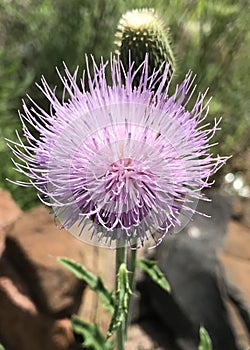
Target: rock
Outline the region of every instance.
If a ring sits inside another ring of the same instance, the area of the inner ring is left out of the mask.
[[[222,250],[224,254],[232,256],[232,257],[242,259],[246,261],[250,261],[250,231],[246,226],[239,222],[235,221],[230,221],[227,234],[223,243],[223,248]]]
[[[5,247],[0,260],[0,338],[8,349],[31,350],[69,350],[74,344],[74,337],[70,325],[70,318],[72,314],[77,312],[80,306],[85,285],[70,272],[56,261],[57,256],[66,256],[84,264],[84,254],[81,243],[76,240],[67,232],[58,230],[54,225],[53,218],[45,208],[39,207],[22,214],[6,234]]]
[[[242,217],[242,221],[244,224],[245,225],[249,228],[250,228],[250,198],[244,198],[243,196],[242,200],[243,208]]]
[[[113,290],[115,283],[115,250],[91,245],[85,243],[81,243],[84,252],[84,256],[85,266],[93,273],[100,276],[108,289]],[[88,287],[84,292],[83,300],[79,310],[78,315],[87,322],[95,322],[98,316],[98,324],[102,332],[106,332],[108,328],[109,324],[111,320],[111,316],[109,312],[104,308],[97,295],[97,294]]]
[[[144,331],[142,327],[137,324],[133,324],[129,329],[128,333],[128,337],[126,345],[127,350],[128,349],[134,349],[153,350],[151,349],[158,350],[165,350],[166,348],[161,347],[158,343],[150,338],[148,334]],[[173,349],[169,347],[168,346],[167,350]]]
[[[29,292],[22,278],[18,275],[13,267],[2,257],[0,264],[0,269],[1,273],[0,280],[0,339],[5,344],[7,349],[34,350],[68,350],[70,345],[75,342],[69,319],[56,319],[51,315],[47,315],[39,311],[37,307],[30,297]]]
[[[9,228],[16,220],[21,214],[21,210],[15,203],[8,192],[2,189],[0,189],[0,256],[4,247],[4,243],[5,235],[6,232]]]
[[[248,228],[250,228],[250,199],[249,197],[237,196],[231,196],[231,198],[233,206],[233,210],[234,218],[239,220]]]
[[[218,192],[210,191],[206,193],[206,197],[211,201],[204,201],[200,200],[198,203],[197,210],[199,212],[207,215],[208,217],[198,214],[194,215],[187,226],[180,232],[180,234],[187,235],[191,238],[190,242],[203,242],[196,244],[202,245],[206,251],[216,252],[219,251],[223,244],[223,240],[227,232],[227,226],[230,219],[232,215],[232,210],[228,198],[223,195],[216,193]]]
[[[132,325],[134,326],[131,326],[128,332],[128,337],[126,345],[128,349],[142,349],[147,350],[156,349],[155,345],[147,334],[137,325]]]
[[[212,202],[200,201],[196,210],[211,215],[211,219],[200,215],[195,215],[192,221],[179,233],[169,237],[156,249],[155,256],[160,267],[168,279],[172,287],[172,293],[168,294],[147,278],[138,286],[143,298],[142,303],[148,308],[148,312],[158,317],[162,325],[179,348],[185,350],[193,350],[198,348],[198,329],[202,325],[206,328],[212,338],[214,350],[237,350],[232,327],[227,312],[226,303],[227,297],[223,274],[218,261],[217,254],[223,246],[223,240],[227,231],[227,224],[231,215],[231,209],[223,196],[211,192],[207,195],[212,198]]]
[[[219,255],[220,262],[224,270],[225,281],[230,300],[237,312],[233,312],[231,307],[231,313],[234,320],[238,319],[237,321],[239,326],[236,325],[235,332],[240,334],[237,339],[240,348],[245,349],[250,343],[250,230],[245,226],[238,222],[232,221],[229,226],[228,234],[225,239],[224,246]],[[239,322],[243,325],[240,327]]]
[[[230,299],[229,299],[226,304],[228,313],[230,320],[231,323],[233,327],[236,340],[236,343],[240,350],[247,350],[250,344],[250,336],[249,327],[247,328],[245,323],[239,311],[238,305],[236,305],[236,303]]]
[[[65,256],[74,259],[79,262],[83,262],[83,252],[80,251],[81,244],[66,232],[55,227],[52,217],[48,214],[48,210],[43,207],[38,207],[27,212],[18,220],[10,231],[6,235],[5,249],[4,253],[5,257],[15,268],[24,279],[30,294],[35,303],[44,313],[53,314],[58,317],[67,317],[78,310],[81,301],[81,297],[83,289],[83,283],[56,261],[57,256]]]
[[[0,188],[0,232],[6,231],[11,224],[19,217],[22,212],[21,210],[16,204],[13,200],[10,194],[6,191]]]

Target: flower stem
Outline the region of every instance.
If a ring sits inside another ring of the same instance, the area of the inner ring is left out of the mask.
[[[125,330],[126,334],[127,334],[129,322],[131,317],[130,312],[132,301],[134,290],[134,285],[135,285],[134,281],[136,266],[136,262],[137,250],[135,246],[134,248],[136,249],[131,249],[128,263],[129,277],[129,285],[132,292],[132,295],[129,296],[128,307],[128,313],[125,322]]]
[[[120,266],[122,263],[126,263],[126,247],[117,247],[116,250],[116,291],[118,287],[118,273]],[[117,350],[125,350],[126,334],[125,321],[126,323],[125,317],[122,323],[117,332],[116,338],[117,340]]]
[[[134,281],[136,265],[136,257],[137,251],[136,249],[132,249],[128,255],[128,251],[127,247],[121,247],[116,249],[116,288],[118,288],[118,282],[117,277],[120,266],[122,263],[126,263],[128,271],[129,271],[129,285],[132,292],[133,294],[134,288]],[[130,316],[130,310],[132,298],[132,295],[129,295],[128,304],[128,310],[124,317],[123,321],[117,332],[117,350],[124,350],[125,348],[126,341],[129,322]]]

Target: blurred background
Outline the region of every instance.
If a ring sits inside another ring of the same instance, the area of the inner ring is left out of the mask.
[[[19,188],[5,181],[6,177],[15,180],[23,177],[13,170],[9,152],[3,137],[15,139],[15,129],[21,130],[17,111],[21,106],[21,98],[25,98],[26,93],[30,94],[35,101],[45,108],[45,99],[33,83],[38,82],[43,74],[51,86],[60,85],[54,67],[61,67],[64,60],[72,72],[77,65],[84,69],[84,54],[92,54],[98,59],[102,56],[108,60],[110,52],[115,50],[114,37],[119,19],[123,13],[130,9],[144,7],[153,7],[158,10],[170,31],[172,44],[177,64],[175,82],[181,81],[190,68],[197,76],[198,91],[205,91],[209,86],[209,97],[214,96],[210,105],[210,119],[222,116],[221,130],[216,136],[219,145],[214,148],[214,154],[219,152],[223,155],[233,155],[233,157],[218,175],[217,185],[221,184],[223,176],[227,173],[234,174],[227,177],[228,182],[241,178],[235,186],[237,190],[249,183],[250,143],[249,139],[250,129],[250,59],[249,0],[235,1],[231,0],[209,1],[200,0],[192,1],[177,0],[173,1],[111,0],[71,0],[70,3],[64,0],[0,0],[0,157],[1,161],[0,178],[0,186],[10,191],[22,209],[27,209],[34,205],[36,200],[35,190]]]
[[[213,152],[233,156],[216,175],[215,191],[207,194],[213,200],[212,204],[200,202],[198,209],[212,216],[211,220],[198,216],[180,234],[171,237],[152,254],[171,282],[173,293],[167,297],[144,277],[139,276],[137,281],[138,299],[135,303],[133,318],[135,325],[129,339],[128,350],[144,349],[149,350],[197,350],[197,330],[202,323],[212,335],[215,350],[246,350],[250,342],[250,144],[250,0],[223,0],[217,1],[193,0],[70,0],[0,0],[0,256],[0,294],[0,341],[5,342],[7,350],[51,350],[79,349],[79,342],[74,342],[69,319],[72,313],[79,311],[82,318],[91,320],[96,317],[97,301],[93,296],[84,293],[85,302],[81,302],[83,287],[55,263],[55,257],[66,255],[86,264],[92,271],[102,273],[107,284],[112,287],[113,252],[92,247],[85,249],[68,235],[58,231],[46,209],[40,206],[32,210],[38,203],[35,189],[18,187],[5,180],[27,180],[13,169],[11,154],[3,138],[16,139],[15,130],[22,131],[17,111],[28,93],[42,108],[50,108],[35,84],[43,74],[51,87],[58,85],[59,96],[62,88],[54,67],[63,70],[63,60],[72,73],[77,66],[84,70],[84,54],[93,54],[98,61],[101,56],[106,60],[116,50],[114,39],[120,17],[127,11],[136,8],[153,7],[158,11],[169,30],[176,63],[176,70],[172,86],[181,81],[190,69],[196,74],[197,91],[203,92],[209,87],[208,99],[211,95],[209,121],[222,116],[221,131],[216,134]],[[107,324],[107,316],[101,324],[104,330]],[[30,329],[29,334],[22,330]],[[143,344],[137,343],[143,339]]]

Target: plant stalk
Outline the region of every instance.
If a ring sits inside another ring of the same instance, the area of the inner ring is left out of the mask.
[[[127,336],[127,334],[128,328],[131,316],[131,314],[130,312],[133,300],[132,301],[133,297],[135,284],[135,277],[136,263],[137,251],[136,247],[131,247],[136,249],[131,249],[130,254],[128,261],[129,280],[129,285],[132,292],[132,295],[129,296],[128,307],[128,314],[126,315],[125,326],[125,331]]]
[[[117,247],[116,250],[116,291],[118,287],[118,273],[120,266],[122,263],[126,263],[127,253],[127,248],[125,247]],[[117,345],[117,350],[125,350],[126,336],[125,317],[121,325],[117,331],[116,335]]]

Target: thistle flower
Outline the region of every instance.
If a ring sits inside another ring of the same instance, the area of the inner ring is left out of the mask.
[[[27,143],[23,143],[20,137],[18,142],[10,141],[13,152],[20,162],[13,160],[17,170],[27,175],[29,179],[28,183],[18,182],[22,186],[33,186],[38,190],[40,201],[53,208],[55,219],[59,219],[61,225],[82,240],[92,240],[93,243],[103,245],[126,245],[142,244],[151,237],[156,246],[170,229],[180,224],[180,215],[194,213],[196,209],[190,209],[189,202],[195,202],[202,197],[199,190],[212,186],[208,181],[209,176],[215,173],[226,160],[226,157],[213,157],[209,150],[209,142],[218,128],[219,120],[211,126],[202,124],[208,113],[208,103],[204,103],[206,93],[199,95],[193,108],[189,112],[186,106],[194,91],[192,73],[188,73],[173,95],[168,97],[168,64],[149,75],[147,55],[139,68],[134,71],[132,63],[126,72],[121,62],[111,56],[110,61],[98,67],[93,58],[91,70],[86,57],[86,71],[81,80],[80,88],[77,84],[77,68],[72,76],[65,65],[65,77],[58,72],[64,88],[62,100],[57,99],[55,92],[42,76],[40,89],[50,102],[50,112],[46,112],[29,97],[33,107],[29,108],[23,100],[23,112],[19,113]],[[33,126],[41,135],[37,139],[31,134],[29,125]],[[133,88],[133,80],[139,76],[140,85]],[[107,81],[108,69],[111,76],[111,85]],[[87,78],[88,91],[85,86],[85,73]]]

